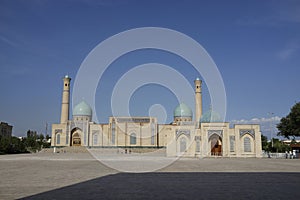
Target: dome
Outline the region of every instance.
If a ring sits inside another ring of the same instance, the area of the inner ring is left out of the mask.
[[[222,122],[222,120],[220,116],[217,112],[212,111],[212,109],[210,109],[210,110],[204,113],[201,117],[200,122],[203,123],[218,122]]]
[[[186,104],[182,103],[176,107],[174,111],[174,117],[192,117],[193,114],[192,111]]]
[[[73,115],[76,116],[92,116],[92,110],[90,106],[84,101],[81,102],[74,107],[73,111]]]

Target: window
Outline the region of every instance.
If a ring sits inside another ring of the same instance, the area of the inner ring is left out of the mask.
[[[130,136],[130,143],[131,145],[135,145],[136,143],[136,134],[134,133],[133,132]]]
[[[114,146],[115,143],[115,129],[116,131],[115,126],[115,121],[113,121],[112,124],[112,136],[111,141]]]
[[[230,136],[230,152],[234,152],[235,150],[235,136]]]
[[[154,145],[155,143],[155,125],[153,122],[151,125],[151,145]]]
[[[56,139],[56,143],[57,145],[60,144],[60,134],[57,134]]]
[[[95,134],[93,136],[93,145],[96,146],[98,145],[98,136],[99,135]]]
[[[196,140],[196,152],[200,152],[200,140]]]
[[[186,140],[183,136],[180,140],[180,152],[185,152],[186,148]]]
[[[249,137],[245,137],[244,140],[244,152],[251,152],[251,141]]]

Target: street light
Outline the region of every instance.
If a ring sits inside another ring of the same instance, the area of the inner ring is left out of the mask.
[[[273,112],[269,112],[268,115],[270,115],[270,131],[271,135],[270,133],[271,141],[271,145],[273,149],[273,138],[272,134],[273,130],[272,125],[273,125],[272,121],[273,123],[273,117],[271,117],[275,114]]]

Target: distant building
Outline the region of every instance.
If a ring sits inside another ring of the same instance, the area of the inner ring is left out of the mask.
[[[202,115],[202,91],[201,86],[202,82],[198,77],[195,81],[195,120],[192,119],[193,113],[191,109],[183,103],[177,106],[174,111],[174,120],[172,124],[158,124],[156,117],[135,117],[117,116],[109,117],[109,122],[106,124],[97,124],[92,121],[92,109],[87,103],[83,101],[74,107],[71,121],[69,115],[70,77],[66,76],[63,80],[63,89],[61,115],[61,120],[59,124],[52,124],[52,135],[51,146],[75,146],[98,147],[142,148],[159,148],[164,147],[168,156],[208,157],[212,156],[233,157],[261,157],[262,151],[260,126],[252,124],[235,124],[233,128],[229,128],[229,123],[221,120],[219,114],[210,110]]]
[[[12,135],[12,130],[13,126],[9,125],[7,124],[9,123],[1,122],[0,125],[0,136],[5,137],[11,137]]]

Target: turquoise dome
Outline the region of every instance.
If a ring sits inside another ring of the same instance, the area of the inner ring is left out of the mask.
[[[192,111],[186,104],[182,103],[180,104],[175,108],[174,113],[174,117],[192,117],[193,115]]]
[[[74,107],[73,111],[73,115],[76,116],[92,116],[92,110],[90,106],[84,101],[81,102]]]
[[[201,117],[200,122],[203,123],[218,122],[222,122],[222,120],[220,116],[217,112],[215,112],[210,109],[210,110],[204,113]]]

